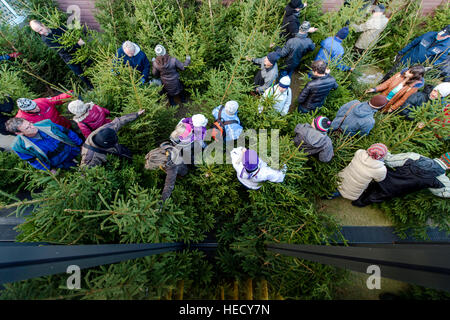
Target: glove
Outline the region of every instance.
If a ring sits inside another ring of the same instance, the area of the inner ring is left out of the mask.
[[[287,170],[288,169],[286,164],[283,164],[282,169],[280,171],[284,174],[286,174]]]
[[[23,54],[19,52],[14,52],[9,54],[8,54],[10,58],[17,58],[19,56]]]
[[[156,60],[154,56],[151,60],[152,62]]]
[[[186,58],[186,60],[191,60],[191,59],[190,55],[187,55]]]

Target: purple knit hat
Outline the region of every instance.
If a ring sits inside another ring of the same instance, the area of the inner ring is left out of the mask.
[[[248,172],[252,172],[256,170],[258,168],[259,158],[256,151],[250,149],[244,152],[244,159],[243,163],[244,167]]]

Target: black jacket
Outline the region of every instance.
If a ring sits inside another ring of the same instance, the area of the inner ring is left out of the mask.
[[[72,59],[72,55],[79,49],[82,48],[77,44],[69,48],[66,48],[60,44],[59,39],[66,33],[66,29],[62,27],[58,27],[60,28],[51,29],[51,33],[47,36],[41,34],[41,40],[50,48],[56,50],[65,63],[69,63]]]
[[[328,74],[322,77],[312,76],[312,80],[306,84],[299,96],[297,100],[298,100],[299,105],[306,109],[313,110],[322,106],[325,100],[329,93],[333,89],[337,89],[338,85],[336,81],[333,77]]]
[[[286,60],[286,64],[288,67],[288,69],[295,69],[299,65],[302,58],[304,54],[315,49],[315,45],[311,39],[309,38],[307,34],[301,34],[297,33],[296,35],[287,41],[283,48],[276,47],[278,54],[279,52],[282,58],[287,56]]]
[[[285,12],[282,23],[282,31],[280,35],[280,37],[286,37],[286,41],[287,40],[295,36],[299,31],[300,24],[299,17],[299,12],[298,12],[292,7],[291,7],[289,3],[285,8]]]
[[[5,135],[13,135],[5,129],[5,123],[13,116],[7,116],[9,115],[2,114],[2,112],[6,113],[10,113],[13,111],[14,107],[14,102],[11,97],[8,96],[0,105],[0,134]]]
[[[426,85],[423,90],[424,91],[417,92],[411,95],[400,108],[401,109],[402,109],[400,113],[399,114],[404,116],[408,120],[413,120],[413,119],[410,115],[411,111],[412,108],[419,107],[429,101],[429,95],[433,89],[433,86],[429,85]]]

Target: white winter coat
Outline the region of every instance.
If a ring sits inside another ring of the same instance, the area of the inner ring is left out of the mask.
[[[338,175],[341,179],[338,190],[344,198],[351,200],[356,200],[365,191],[372,179],[379,182],[385,179],[387,172],[387,170],[383,161],[373,159],[368,154],[366,150],[359,149],[355,154],[351,162],[348,166],[338,173]]]
[[[242,162],[243,152],[243,147],[234,148],[234,149],[230,152],[233,166],[237,173],[237,176],[240,182],[245,186],[250,189],[256,190],[261,187],[261,182],[268,181],[278,183],[282,183],[285,177],[285,174],[279,170],[275,170],[271,168],[263,161],[259,158],[259,169],[254,172],[250,174],[245,170]]]
[[[275,103],[273,106],[274,109],[281,113],[283,116],[287,114],[292,100],[292,92],[291,88],[287,88],[284,92],[280,92],[279,87],[279,85],[275,85],[274,87],[271,87],[265,90],[264,95],[263,93],[263,98],[265,98],[269,96],[273,96],[274,98]]]
[[[389,19],[383,14],[379,15],[373,15],[364,23],[360,25],[351,25],[357,32],[363,32],[355,44],[356,47],[360,49],[366,49],[370,46],[372,42],[376,42],[383,31],[386,27],[388,23]]]

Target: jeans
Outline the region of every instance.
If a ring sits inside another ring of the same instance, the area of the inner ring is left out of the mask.
[[[300,104],[298,107],[298,112],[301,113],[308,113],[312,111],[314,111],[309,109],[303,108]]]
[[[177,105],[174,98],[177,96],[177,95],[172,96],[172,95],[167,94],[169,101],[170,105],[173,106]],[[184,91],[185,90],[181,91],[178,95],[180,97],[182,103],[185,103],[186,101],[186,99]]]

